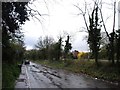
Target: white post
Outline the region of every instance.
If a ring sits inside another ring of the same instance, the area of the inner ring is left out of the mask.
[[[120,29],[120,0],[118,3],[118,29]]]

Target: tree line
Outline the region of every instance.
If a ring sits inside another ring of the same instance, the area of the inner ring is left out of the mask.
[[[70,37],[69,39],[70,36],[68,34],[67,39],[65,42],[66,43],[64,47],[62,43],[63,43],[63,38],[60,36],[57,42],[51,37],[47,36],[43,37],[45,38],[40,37],[36,45],[35,44],[36,49],[34,49],[26,51],[25,56],[27,57],[25,58],[36,60],[40,60],[38,59],[45,60],[56,60],[58,61],[62,58],[67,58],[69,57],[69,53],[72,48],[72,46],[70,42],[69,41]]]
[[[28,20],[28,15],[27,8],[28,2],[16,2],[18,3],[14,2],[0,2],[1,3],[2,3],[2,88],[8,88],[6,87],[13,88],[14,88],[15,81],[16,79],[19,75],[20,71],[17,65],[19,63],[21,63],[24,57],[25,48],[24,46],[24,42],[23,40],[24,36],[21,29],[21,25],[25,23],[26,20]]]
[[[37,49],[35,50],[27,51],[25,52],[24,40],[23,39],[24,36],[21,29],[21,25],[23,25],[27,19],[28,21],[30,16],[37,18],[35,13],[33,15],[32,11],[35,12],[36,12],[38,13],[36,14],[41,16],[41,14],[35,10],[31,9],[28,5],[29,2],[2,2],[2,65],[3,69],[5,66],[4,67],[5,64],[10,65],[10,64],[13,65],[20,61],[21,61],[25,58],[23,57],[30,57],[33,59],[45,59],[56,60],[60,60],[61,54],[64,58],[68,58],[72,56],[70,55],[69,51],[71,50],[72,46],[70,42],[69,43],[70,37],[68,34],[67,39],[66,39],[64,48],[62,48],[62,41],[63,43],[62,37],[59,37],[58,41],[56,42],[50,37],[48,37],[48,36],[43,39],[41,37],[40,39],[36,46]],[[108,61],[109,59],[114,66],[115,62],[117,65],[120,61],[120,28],[119,30],[115,30],[115,24],[116,6],[116,2],[114,2],[114,6],[113,15],[114,15],[113,20],[113,27],[111,28],[112,32],[108,33],[105,24],[103,17],[102,7],[102,3],[97,1],[98,0],[94,0],[94,5],[91,14],[89,12],[87,18],[89,19],[88,23],[86,19],[86,14],[87,8],[85,8],[85,11],[81,10],[82,9],[75,5],[74,6],[76,7],[81,11],[85,22],[86,28],[88,32],[88,37],[87,41],[89,45],[91,56],[93,58],[94,58],[97,65],[99,64],[98,59],[99,58],[105,58],[107,57]],[[105,32],[106,38],[109,41],[103,45],[101,45],[102,38],[104,38],[101,35],[101,28],[103,27]]]
[[[113,20],[113,27],[111,28],[112,32],[108,33],[108,32],[105,25],[103,17],[102,6],[102,1],[98,2],[97,0],[95,2],[94,0],[94,5],[91,14],[89,12],[87,18],[86,16],[86,12],[87,8],[86,7],[88,6],[85,6],[85,13],[82,9],[75,5],[74,6],[78,8],[82,13],[85,23],[88,34],[88,38],[87,40],[90,50],[90,54],[89,52],[90,58],[94,58],[97,65],[99,65],[99,60],[97,59],[106,59],[110,61],[114,65],[116,62],[117,64],[119,63],[120,55],[120,30],[115,30],[115,22],[116,6],[116,2],[114,2],[114,6],[113,15],[114,13]],[[31,53],[34,53],[33,57],[34,57],[37,55],[37,57],[40,57],[42,59],[52,59],[59,60],[62,55],[65,59],[66,58],[70,55],[68,55],[69,51],[72,47],[71,48],[71,43],[69,43],[69,39],[70,37],[68,34],[67,39],[65,42],[66,43],[63,50],[62,49],[62,38],[60,37],[58,41],[59,42],[51,42],[54,41],[53,38],[47,37],[46,36],[44,40],[43,41],[40,37],[38,44],[35,46],[39,49],[37,50],[33,50],[26,52],[26,54],[27,56],[31,56],[31,54],[29,55],[28,52]],[[101,28],[103,27],[104,29],[104,33],[105,37],[102,36],[103,32],[102,34]],[[87,19],[88,17],[88,22],[87,22],[86,18]],[[106,41],[103,40],[106,39]],[[35,54],[36,53],[37,53],[36,55]]]
[[[5,63],[11,63],[13,64],[22,59],[23,59],[24,51],[25,51],[24,42],[23,40],[24,36],[22,32],[20,26],[21,28],[21,25],[25,23],[26,20],[28,20],[28,17],[26,5],[29,3],[27,2],[2,2],[2,62]]]
[[[102,5],[99,4],[102,4],[96,1],[98,0],[94,1],[94,6],[91,14],[89,13],[87,18],[90,20],[87,23],[86,18],[86,12],[83,12],[79,7],[75,5],[82,13],[88,33],[88,39],[87,41],[89,45],[90,50],[92,54],[93,58],[95,58],[96,64],[98,64],[98,57],[100,56],[99,53],[104,51],[101,50],[106,50],[106,54],[109,60],[111,60],[114,65],[115,61],[115,58],[119,63],[120,55],[120,30],[115,30],[115,18],[116,6],[116,2],[114,2],[114,8],[113,12],[114,14],[114,18],[112,31],[113,32],[109,33],[108,32],[105,25],[102,13]],[[23,36],[24,36],[21,30],[20,29],[21,25],[27,20],[29,20],[28,16],[31,15],[31,10],[27,10],[31,8],[27,8],[28,6],[28,2],[16,2],[6,2],[2,3],[2,43],[2,48],[3,48],[2,52],[3,58],[3,62],[6,61],[14,62],[15,58],[16,59],[14,55],[16,54],[16,57],[18,53],[19,58],[23,57],[25,49],[23,41]],[[71,48],[71,43],[69,43],[69,39],[70,37],[68,34],[67,39],[65,42],[66,44],[63,51],[62,52],[61,46],[62,48],[62,37],[59,38],[58,42],[50,42],[53,41],[52,38],[46,37],[44,41],[40,40],[40,42],[36,46],[39,50],[37,51],[42,52],[46,52],[47,54],[52,53],[56,56],[55,59],[59,59],[61,54],[59,53],[64,52],[64,57],[66,57],[72,47]],[[105,27],[104,28],[108,41],[109,42],[104,45],[101,45],[102,38],[103,38],[101,35],[101,27]],[[47,57],[44,55],[41,57],[46,58],[53,58],[53,56],[52,55],[48,55]],[[11,57],[11,61],[7,59]],[[47,40],[50,39],[51,39],[51,41]],[[87,9],[86,7],[85,9]],[[46,43],[45,41],[46,39]],[[50,52],[51,51],[53,52]],[[54,52],[55,51],[57,52]],[[12,53],[9,53],[10,52]]]
[[[114,1],[113,8],[114,6],[113,11],[113,27],[111,28],[112,32],[108,33],[107,28],[106,30],[106,26],[104,22],[103,15],[104,12],[102,12],[102,0],[99,1],[97,0],[94,1],[94,6],[93,6],[91,14],[88,11],[88,16],[86,19],[87,10],[88,10],[86,2],[85,3],[85,11],[82,10],[79,6],[75,5],[74,6],[79,9],[80,12],[84,19],[86,27],[88,33],[88,37],[87,41],[89,46],[92,58],[94,58],[97,65],[99,64],[98,62],[98,58],[103,56],[107,59],[112,62],[113,66],[115,63],[115,58],[117,62],[116,61],[117,65],[120,61],[119,62],[120,56],[120,28],[119,30],[115,30],[115,25],[116,9],[117,11],[116,6],[116,1]],[[102,42],[104,41],[102,35],[100,34],[102,34],[101,30],[102,26],[104,28],[105,36],[106,36],[105,39],[107,39],[107,44],[105,41],[104,43],[106,44],[102,45],[101,41]],[[89,18],[89,20],[87,23],[87,18]],[[102,53],[103,51],[104,53],[104,54]]]

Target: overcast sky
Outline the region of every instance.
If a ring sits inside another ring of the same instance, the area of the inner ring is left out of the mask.
[[[64,37],[63,41],[65,40],[67,36],[66,34],[68,34],[71,36],[72,50],[84,51],[88,51],[89,49],[87,44],[87,40],[84,38],[88,35],[87,34],[84,29],[85,27],[84,21],[82,15],[76,15],[80,13],[80,12],[74,5],[80,6],[79,7],[83,10],[84,10],[84,6],[85,4],[84,0],[36,0],[30,7],[39,11],[42,15],[41,18],[38,14],[37,16],[39,19],[39,20],[38,20],[34,18],[30,17],[30,21],[26,21],[25,25],[22,26],[23,31],[25,36],[25,45],[27,49],[31,49],[35,47],[33,46],[37,43],[38,39],[40,36],[45,37],[46,35],[51,36],[57,41],[60,35]],[[106,23],[106,26],[110,33],[111,30],[112,32],[113,15],[112,10],[113,12],[113,7],[111,4],[112,2],[112,5],[114,0],[105,0],[103,6],[103,11],[104,19]],[[93,8],[93,0],[86,0],[87,4],[87,7],[89,11]],[[117,22],[118,19],[116,18],[116,30],[118,26]],[[118,17],[117,15],[116,13],[116,17],[117,17]],[[111,17],[108,19],[106,18]],[[87,15],[86,18],[88,18]],[[39,21],[40,19],[40,22]]]

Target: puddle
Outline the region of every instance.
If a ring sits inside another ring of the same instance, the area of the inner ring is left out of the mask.
[[[26,80],[24,79],[17,79],[18,82],[24,82]]]

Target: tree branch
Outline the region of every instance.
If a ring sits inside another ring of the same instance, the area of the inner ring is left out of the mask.
[[[89,26],[88,28],[86,17],[85,19],[86,9],[85,10],[85,12],[83,12],[83,10],[81,8],[76,5],[73,5],[81,11],[82,12],[77,15],[83,14],[82,15],[87,29],[88,32],[89,30]],[[86,5],[85,3],[85,8],[88,8],[86,6]]]
[[[101,17],[103,24],[103,26],[107,35],[107,36],[110,40],[110,37],[107,31],[104,21],[102,13],[101,8],[99,8]]]
[[[113,34],[115,31],[115,20],[116,8],[116,2],[114,2],[114,13],[113,24]]]

